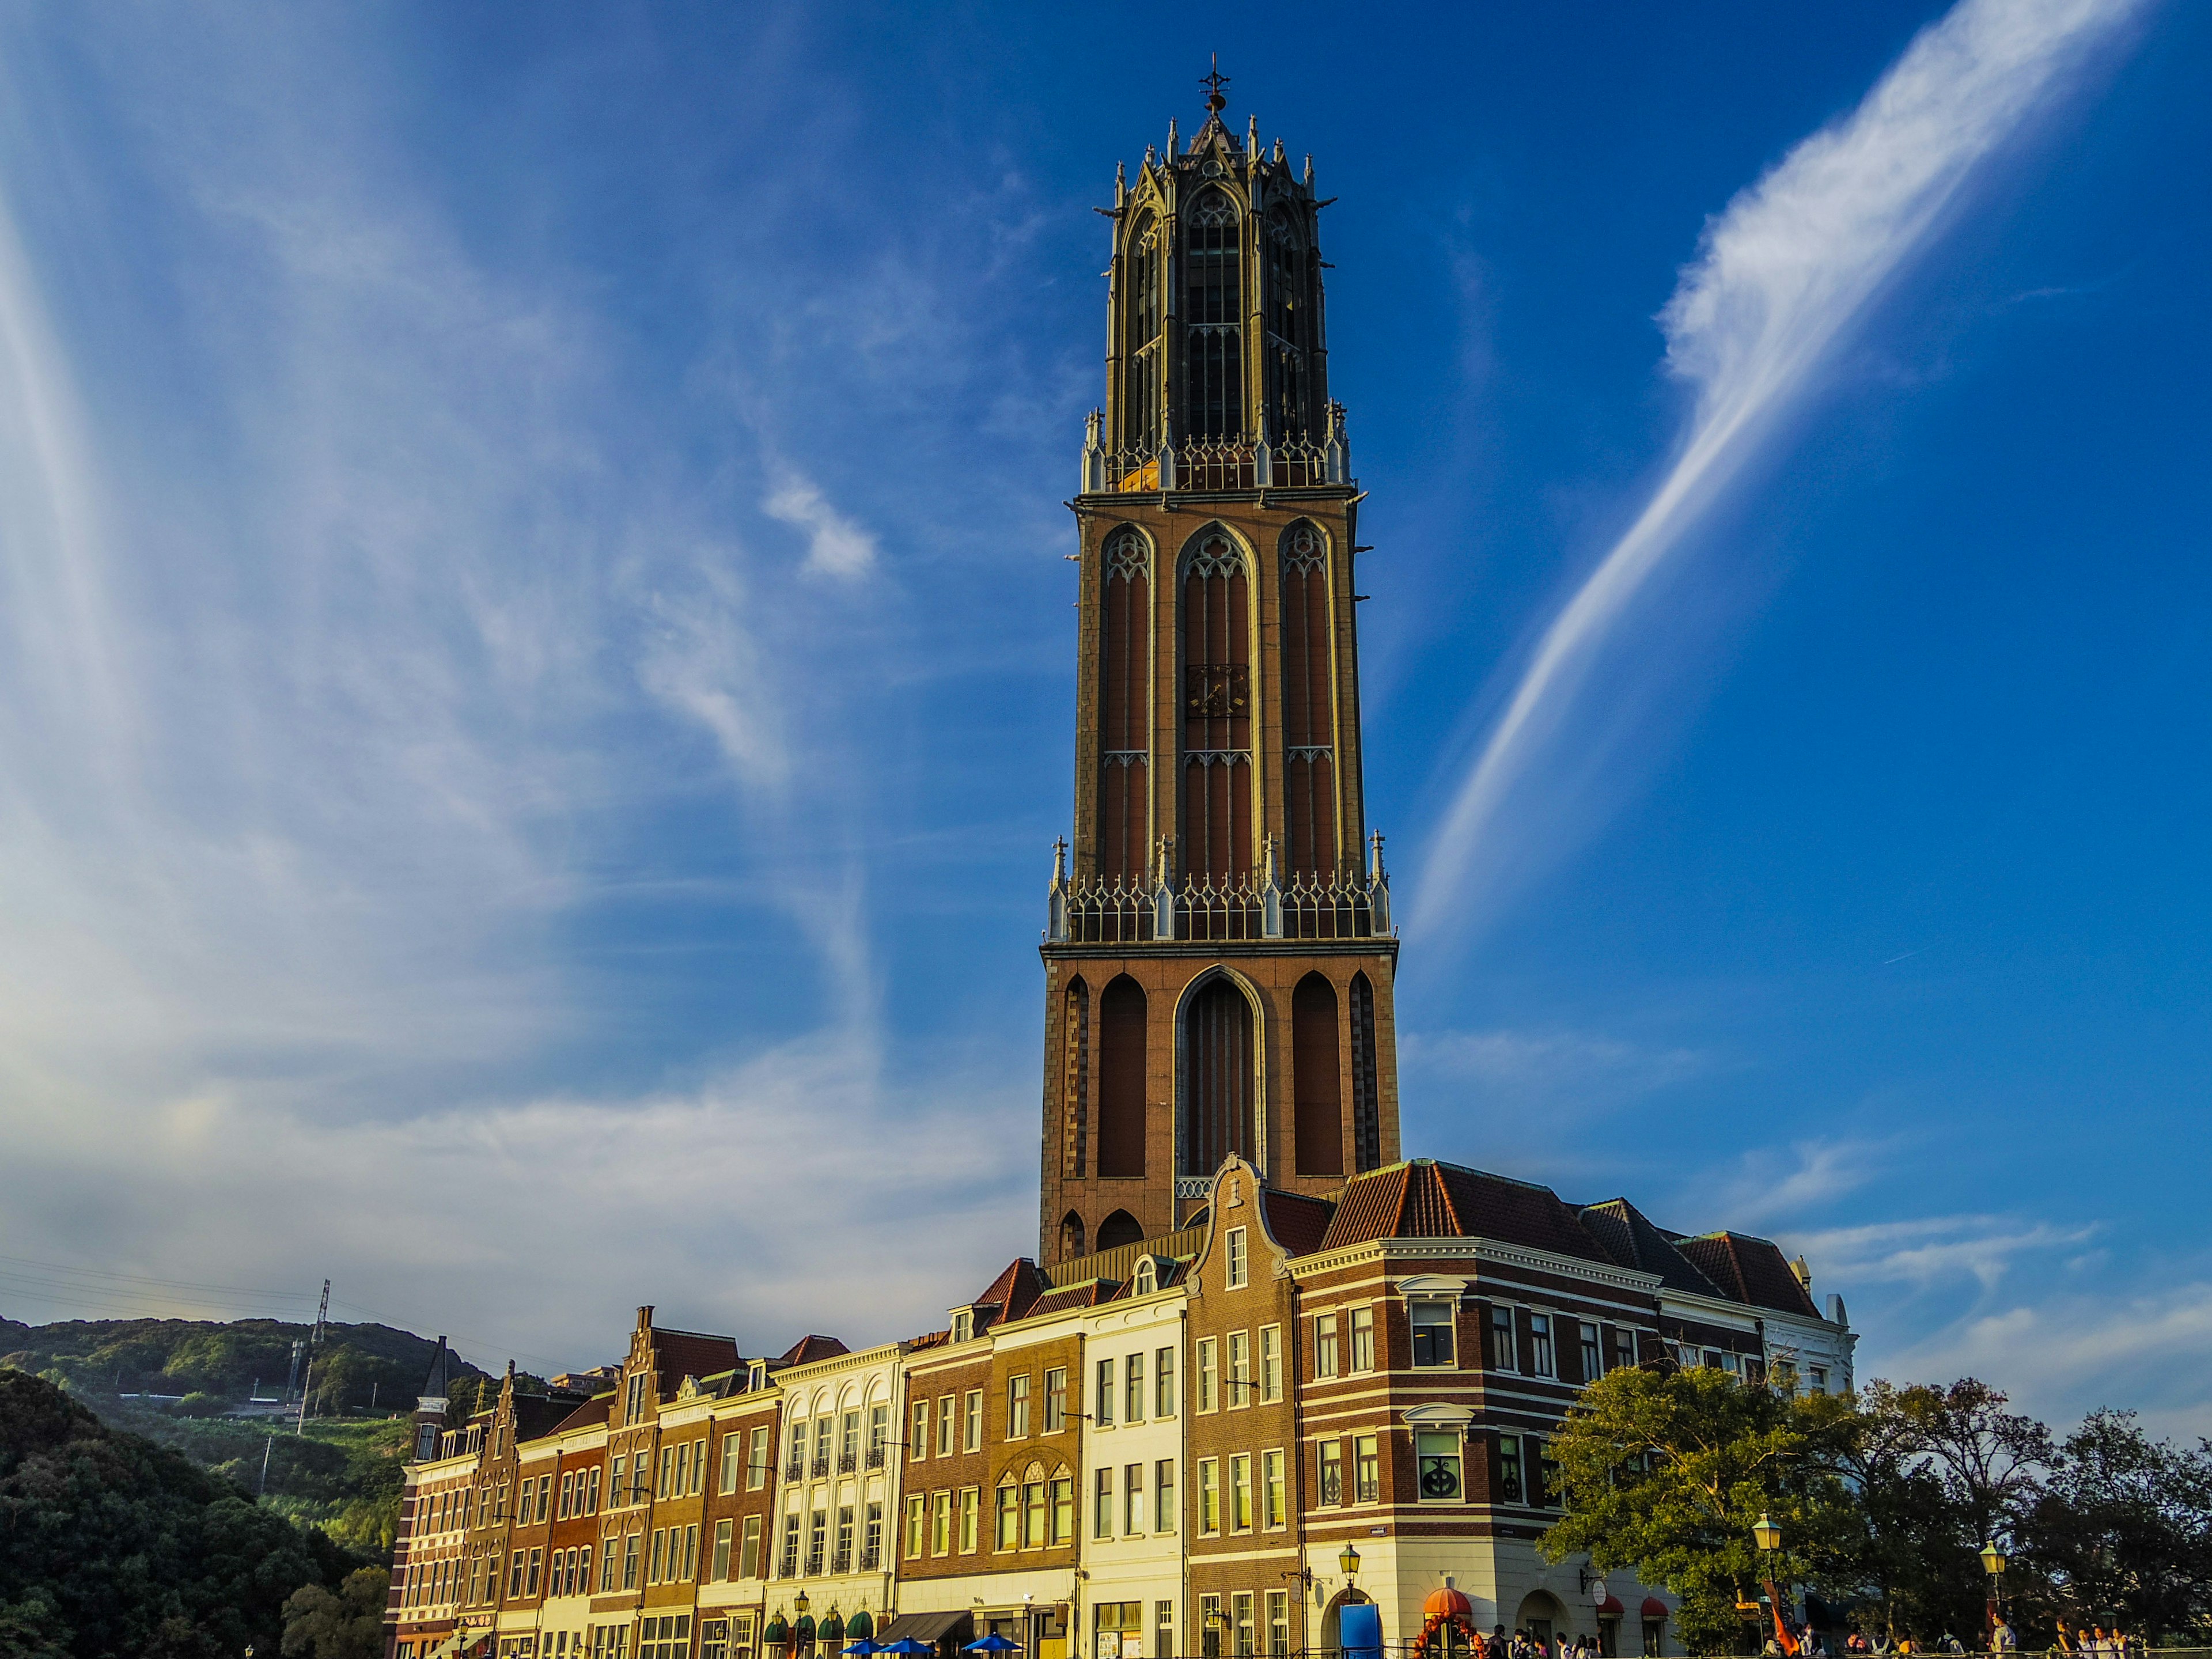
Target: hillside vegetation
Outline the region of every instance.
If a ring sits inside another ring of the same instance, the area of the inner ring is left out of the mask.
[[[232,1322],[149,1320],[65,1322],[35,1327],[0,1319],[0,1366],[33,1374],[65,1392],[106,1423],[179,1454],[193,1465],[259,1497],[264,1510],[320,1530],[366,1560],[389,1561],[416,1393],[430,1364],[435,1343],[410,1333],[377,1324],[328,1326],[313,1368],[304,1433],[295,1433],[293,1419],[229,1419],[220,1414],[259,1386],[264,1397],[281,1395],[290,1371],[292,1343],[311,1335],[311,1327],[261,1319]],[[456,1422],[494,1380],[477,1367],[459,1362],[451,1395]],[[184,1395],[181,1402],[162,1407],[124,1395]]]
[[[0,1369],[0,1652],[31,1659],[100,1659],[122,1653],[176,1659],[229,1659],[251,1645],[264,1655],[280,1652],[286,1602],[305,1587],[337,1591],[362,1564],[322,1531],[298,1527],[232,1483],[142,1437],[111,1428],[52,1382],[21,1371]]]

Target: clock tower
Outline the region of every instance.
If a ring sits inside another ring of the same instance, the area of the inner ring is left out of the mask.
[[[1319,217],[1310,157],[1300,173],[1249,125],[1241,139],[1226,126],[1218,73],[1200,129],[1117,176],[1112,222],[1105,404],[1089,416],[1076,512],[1081,581],[1073,846],[1059,849],[1048,901],[1041,1259],[1049,1263],[1170,1231],[1188,1219],[1223,1160],[1241,1155],[1274,1188],[1322,1194],[1399,1155],[1392,985],[1397,951],[1378,836],[1368,836],[1363,790],[1355,605],[1358,508],[1342,407],[1328,397]]]

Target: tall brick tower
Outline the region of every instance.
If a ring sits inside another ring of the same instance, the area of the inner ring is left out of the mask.
[[[1073,854],[1056,858],[1043,958],[1048,977],[1041,1259],[1049,1262],[1172,1230],[1197,1208],[1208,1177],[1234,1152],[1279,1188],[1322,1194],[1399,1154],[1392,990],[1396,951],[1379,839],[1366,836],[1358,687],[1355,561],[1358,503],[1341,407],[1328,398],[1316,201],[1310,158],[1300,177],[1251,123],[1242,141],[1224,125],[1220,76],[1208,76],[1207,118],[1186,145],[1171,121],[1164,155],[1149,149],[1134,180],[1116,174],[1104,409],[1090,416],[1075,509],[1080,536],[1079,664]]]

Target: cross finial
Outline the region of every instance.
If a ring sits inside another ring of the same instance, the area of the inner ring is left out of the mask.
[[[1210,54],[1211,70],[1207,76],[1200,77],[1200,84],[1208,88],[1207,107],[1211,114],[1217,115],[1226,106],[1227,100],[1221,88],[1229,83],[1230,78],[1218,74],[1218,54]]]

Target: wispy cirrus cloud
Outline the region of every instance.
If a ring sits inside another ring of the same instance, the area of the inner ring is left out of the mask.
[[[1850,114],[1804,140],[1706,226],[1699,250],[1661,315],[1668,370],[1694,387],[1693,404],[1677,456],[1632,523],[1545,629],[1435,833],[1412,920],[1415,933],[1435,939],[1445,921],[1493,905],[1516,877],[1555,854],[1577,793],[1594,790],[1606,754],[1633,725],[1634,671],[1613,662],[1602,693],[1613,706],[1570,752],[1564,740],[1588,712],[1585,695],[1638,598],[1746,465],[1770,442],[1878,294],[1928,242],[1977,170],[2033,120],[2141,8],[2141,0],[1961,0],[1946,16],[1921,33]]]

